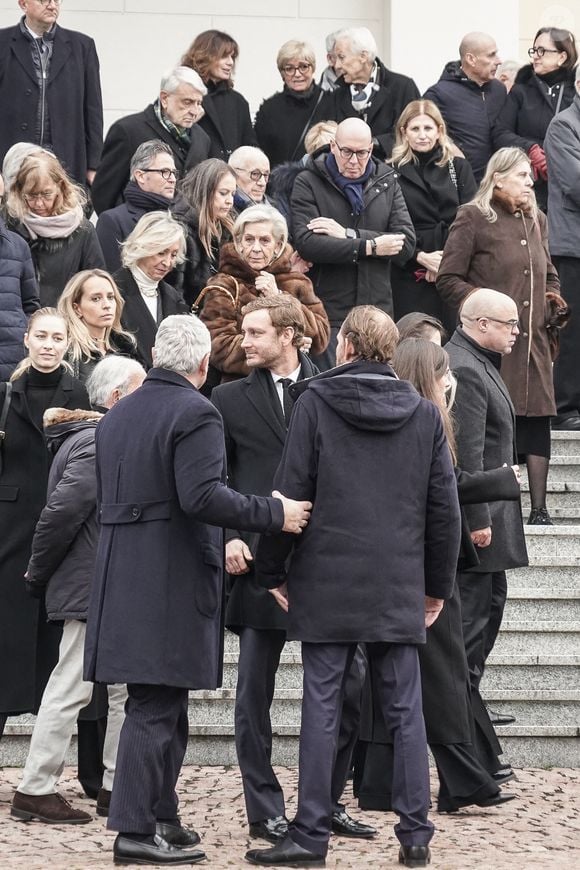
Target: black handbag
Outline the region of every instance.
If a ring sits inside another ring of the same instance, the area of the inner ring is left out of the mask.
[[[0,475],[2,474],[3,468],[3,446],[6,436],[5,427],[11,401],[12,389],[12,383],[7,381],[5,394],[1,413],[0,414]]]

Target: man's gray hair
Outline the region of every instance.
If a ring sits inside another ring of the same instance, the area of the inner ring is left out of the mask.
[[[130,180],[135,181],[135,171],[148,169],[158,154],[167,154],[173,158],[173,152],[169,145],[158,139],[153,139],[145,142],[138,146],[131,160],[130,167]]]
[[[353,53],[360,55],[363,51],[367,53],[371,61],[375,61],[378,51],[376,41],[373,35],[369,29],[365,27],[358,27],[356,28],[346,28],[336,33],[335,37],[335,41],[342,39],[348,39]]]
[[[343,31],[337,30],[326,36],[325,41],[325,47],[327,53],[332,53],[338,36]]]
[[[107,407],[114,390],[118,390],[121,397],[125,396],[130,386],[131,381],[136,375],[145,373],[143,366],[135,360],[124,356],[112,355],[104,358],[96,365],[86,382],[86,387],[91,405],[96,406]]]
[[[201,78],[197,72],[189,67],[182,66],[178,66],[164,73],[161,80],[160,87],[160,92],[172,93],[176,91],[181,84],[188,84],[196,90],[203,96],[207,96],[207,89]]]
[[[162,321],[156,335],[154,350],[154,366],[183,374],[193,374],[198,371],[200,365],[205,356],[211,352],[211,339],[209,331],[199,318],[192,314],[190,315],[170,315]]]

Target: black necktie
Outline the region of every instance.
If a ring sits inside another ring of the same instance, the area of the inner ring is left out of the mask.
[[[279,378],[277,382],[282,385],[283,391],[283,408],[286,425],[288,425],[292,411],[293,403],[292,399],[289,393],[289,386],[293,383],[291,379],[287,378]]]

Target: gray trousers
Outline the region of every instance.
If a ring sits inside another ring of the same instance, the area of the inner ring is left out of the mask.
[[[51,674],[44,692],[34,728],[22,780],[18,788],[21,793],[32,795],[54,794],[63,769],[68,748],[73,734],[79,711],[90,702],[94,684],[83,680],[83,664],[86,623],[78,620],[67,620],[64,624],[59,650],[59,659]],[[103,762],[105,769],[103,776],[103,789],[112,790],[119,736],[124,717],[124,709],[127,693],[125,685],[110,685],[108,689],[109,709],[107,727],[103,751]]]

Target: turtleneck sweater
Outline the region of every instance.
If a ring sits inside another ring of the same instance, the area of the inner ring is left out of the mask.
[[[31,419],[35,426],[42,430],[43,426],[43,413],[52,406],[52,401],[64,370],[60,366],[53,372],[42,372],[31,366],[27,373],[25,390],[26,400]]]
[[[148,276],[136,264],[129,267],[134,279],[137,284],[143,300],[156,323],[157,321],[158,289],[158,282]]]

